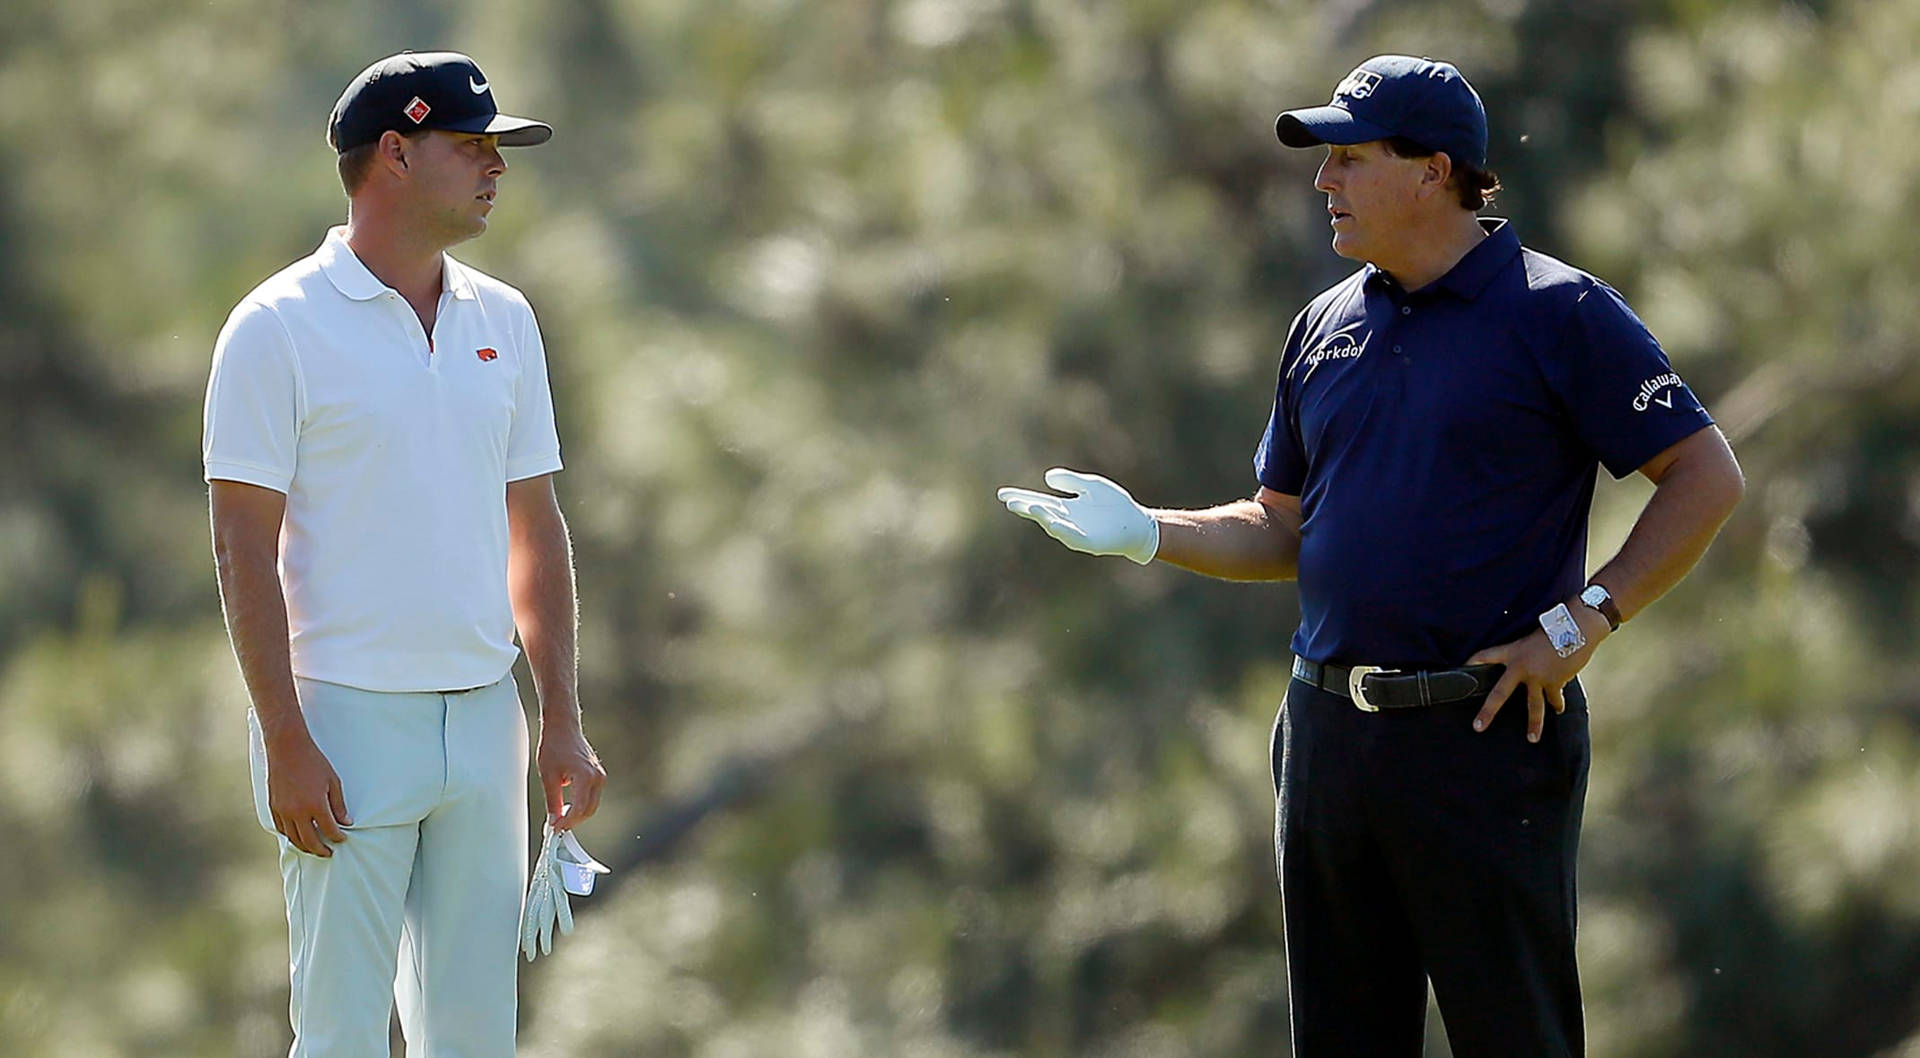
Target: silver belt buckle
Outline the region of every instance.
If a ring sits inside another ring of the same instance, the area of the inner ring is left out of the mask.
[[[1348,696],[1360,710],[1372,713],[1380,711],[1380,707],[1370,702],[1366,697],[1363,685],[1364,678],[1369,675],[1378,674],[1399,674],[1402,670],[1385,668],[1378,666],[1358,665],[1349,669],[1348,686]]]

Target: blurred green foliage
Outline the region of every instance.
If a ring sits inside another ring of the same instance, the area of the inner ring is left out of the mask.
[[[626,0],[318,5],[276,0],[15,0],[0,12],[0,629],[0,1055],[262,1055],[285,1050],[285,934],[273,853],[247,802],[243,694],[219,623],[197,466],[200,400],[212,339],[230,305],[344,213],[321,129],[337,91],[368,60],[403,47],[458,47],[479,57],[508,109],[553,120],[553,144],[512,155],[492,233],[457,253],[528,291],[547,333],[569,469],[559,480],[582,570],[584,699],[613,793],[582,838],[620,871],[580,910],[582,929],[522,975],[527,1055],[796,1056],[1231,1056],[1286,1053],[1286,1006],[1266,751],[1295,613],[1291,588],[1234,586],[1068,554],[1000,511],[991,490],[1062,463],[1113,475],[1150,503],[1197,506],[1245,494],[1284,327],[1303,300],[1350,267],[1329,253],[1311,156],[1272,141],[1274,112],[1321,99],[1351,64],[1381,50],[1451,57],[1480,85],[1522,237],[1620,285],[1736,440],[1750,497],[1694,577],[1612,643],[1589,671],[1597,749],[1582,869],[1588,1015],[1594,1055],[1920,1056],[1920,449],[1917,419],[1920,1],[1226,0]],[[1646,485],[1604,485],[1592,545],[1598,561],[1625,535]]]

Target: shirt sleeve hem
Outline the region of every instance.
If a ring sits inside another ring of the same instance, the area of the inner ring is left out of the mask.
[[[1606,469],[1617,480],[1624,479],[1638,470],[1659,453],[1702,430],[1715,425],[1713,418],[1702,408],[1695,419],[1675,421],[1670,428],[1651,435],[1628,451],[1625,459],[1603,461]]]
[[[1278,474],[1269,471],[1256,468],[1256,479],[1261,486],[1273,491],[1288,495],[1300,495],[1304,487],[1304,481],[1290,482],[1285,480]]]
[[[292,475],[275,469],[252,464],[230,461],[208,461],[205,465],[204,480],[210,483],[216,480],[227,480],[264,487],[285,494],[291,485]]]
[[[555,452],[542,456],[530,458],[509,464],[506,479],[509,483],[560,471],[564,468],[559,454]]]

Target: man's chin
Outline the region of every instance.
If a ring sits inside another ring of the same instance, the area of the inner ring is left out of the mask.
[[[464,218],[463,224],[451,225],[446,233],[447,245],[455,245],[475,238],[485,233],[488,227],[488,218],[481,216]]]

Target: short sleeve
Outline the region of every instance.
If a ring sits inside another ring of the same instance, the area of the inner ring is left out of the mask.
[[[1287,384],[1293,359],[1298,353],[1304,317],[1303,313],[1292,322],[1283,355],[1269,420],[1253,459],[1256,476],[1262,486],[1279,493],[1298,496],[1303,492],[1307,467],[1296,424],[1297,418],[1290,406]]]
[[[291,340],[270,307],[247,301],[233,311],[216,340],[203,417],[203,466],[205,481],[230,480],[288,492],[296,469],[301,403],[299,379]]]
[[[519,346],[521,360],[513,418],[508,440],[506,463],[507,481],[511,482],[559,471],[562,465],[543,342],[537,323],[529,307],[523,306],[523,332]]]
[[[1705,408],[1672,367],[1659,343],[1616,291],[1597,280],[1575,302],[1560,345],[1549,352],[1545,370],[1550,384],[1571,415],[1576,433],[1615,478],[1625,478],[1667,447],[1714,423]]]

